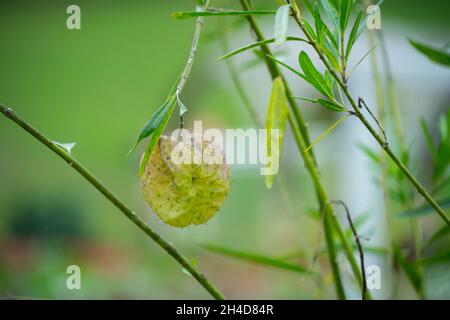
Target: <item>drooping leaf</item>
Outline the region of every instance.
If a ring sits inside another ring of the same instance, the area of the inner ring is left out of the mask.
[[[354,3],[354,0],[341,0],[340,25],[342,33],[343,32],[345,32],[346,28],[347,27],[351,11],[352,11]]]
[[[262,45],[271,43],[275,42],[275,38],[270,38],[272,39],[268,39],[261,41],[256,42],[245,46],[231,52],[217,59],[217,61],[221,61],[231,57],[238,54]],[[286,41],[299,41],[308,42],[305,39],[296,37],[286,37]]]
[[[347,43],[345,55],[345,60],[348,60],[351,51],[356,41],[360,34],[359,29],[360,29],[361,21],[363,16],[363,12],[361,11],[358,15],[351,30]]]
[[[444,50],[439,49],[417,42],[413,40],[409,40],[410,43],[420,52],[425,55],[432,61],[445,66],[450,66],[450,54]]]
[[[143,173],[154,148],[166,126],[174,107],[176,103],[176,98],[172,97],[168,102],[162,112],[158,115],[157,119],[152,127],[154,127],[153,131],[152,131],[150,140],[148,145],[142,157],[138,174],[140,177]]]
[[[52,141],[53,143],[54,144],[63,149],[69,154],[71,154],[71,151],[76,144],[75,142],[65,143],[58,142],[56,141]]]
[[[258,254],[240,251],[221,246],[214,245],[208,244],[201,245],[206,249],[210,251],[230,257],[258,264],[263,265],[274,267],[280,269],[288,270],[300,273],[308,273],[307,268],[304,267],[298,264],[291,263],[278,259],[273,258]]]
[[[275,18],[275,33],[274,31],[275,44],[278,46],[284,43],[286,40],[288,28],[289,15],[290,9],[290,5],[284,5],[279,7],[276,13]]]
[[[172,13],[172,17],[176,19],[180,19],[193,18],[203,16],[235,16],[258,15],[262,15],[275,14],[277,11],[257,10],[240,11],[228,10],[223,10],[221,11],[190,11],[176,12]]]
[[[160,124],[171,105],[175,100],[177,98],[174,96],[172,96],[166,100],[164,104],[160,107],[158,109],[152,116],[144,126],[141,130],[141,131],[136,142],[129,152],[130,154],[142,140],[150,136]]]
[[[287,121],[288,111],[286,92],[283,80],[279,77],[276,77],[273,82],[271,95],[266,118],[267,142],[267,159],[271,159],[273,162],[272,153],[274,152],[278,152],[278,157],[274,160],[280,163],[283,140]],[[265,175],[265,181],[266,187],[270,189],[275,179],[275,174],[271,174],[269,175]],[[273,146],[276,141],[273,139],[278,139],[278,150],[275,151]],[[278,129],[279,135],[277,136],[273,136],[274,132],[271,130],[275,130]]]
[[[422,277],[416,266],[412,262],[408,261],[401,250],[397,245],[393,245],[393,252],[395,260],[404,272],[416,291],[420,294],[422,291]]]
[[[307,54],[303,51],[301,51],[299,57],[299,63],[306,77],[308,82],[321,93],[325,96],[334,99],[333,94],[331,90],[327,85],[326,81],[322,75],[315,67]]]

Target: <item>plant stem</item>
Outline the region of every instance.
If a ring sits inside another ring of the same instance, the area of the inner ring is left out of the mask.
[[[311,144],[306,123],[291,93],[291,91],[285,79],[275,63],[266,56],[273,56],[268,46],[264,44],[260,46],[264,54],[264,61],[272,78],[281,77],[284,83],[286,90],[287,98],[292,110],[288,115],[288,120],[292,128],[297,145],[314,185],[320,206],[320,212],[323,212],[328,218],[324,220],[324,230],[327,247],[327,250],[335,281],[335,288],[339,298],[344,299],[345,295],[339,270],[336,260],[336,251],[334,242],[331,234],[330,225],[336,230],[347,258],[349,260],[352,271],[359,284],[362,285],[362,277],[351,247],[335,215],[327,194],[322,183],[319,171],[317,167],[314,155],[311,151],[306,153],[302,152]],[[246,16],[250,26],[258,41],[263,41],[264,37],[254,17],[252,16]],[[248,0],[240,0],[242,7],[246,10],[251,10],[251,5]],[[370,292],[367,297],[370,298]]]
[[[79,162],[73,157],[42,134],[21,118],[14,113],[12,109],[0,104],[1,113],[18,125],[60,157],[66,162],[102,194],[132,222],[145,233],[171,256],[184,268],[216,299],[225,299],[224,295],[202,274],[171,244],[163,238],[149,226],[132,210],[100,181]]]
[[[347,86],[336,73],[327,61],[324,55],[313,38],[311,36],[304,26],[299,17],[299,12],[294,12],[294,19],[302,30],[319,57],[331,74],[336,80],[350,103],[356,116],[363,124],[369,132],[394,162],[398,168],[399,168],[415,187],[422,196],[447,224],[450,228],[450,220],[446,215],[444,211],[428,192],[425,187],[421,184],[403,163],[393,152],[386,142],[377,132],[372,126],[363,114],[362,114],[353,98],[349,92]],[[290,7],[294,9],[294,6]]]
[[[366,300],[367,298],[367,284],[365,268],[365,263],[364,252],[363,248],[361,244],[360,237],[357,232],[356,228],[351,217],[349,208],[348,207],[342,200],[337,200],[339,201],[333,201],[333,202],[341,205],[345,210],[347,218],[349,224],[354,237],[359,252],[360,258],[360,262],[362,273],[362,279],[363,281],[362,286],[362,290],[361,297],[362,295],[362,300]]]
[[[388,247],[387,263],[389,268],[388,278],[390,278],[391,288],[392,288],[391,293],[396,291],[397,282],[392,280],[392,270],[394,270],[394,260],[392,246],[393,248],[393,222],[390,213],[390,204],[388,184],[387,155],[383,150],[380,150],[380,163],[382,195],[383,199],[386,228],[386,236]],[[382,81],[378,64],[376,50],[370,57],[374,83],[375,85],[375,90],[377,114],[377,118],[379,119],[381,126],[385,126],[386,113],[385,98],[384,98]],[[369,43],[371,47],[375,47],[375,37],[373,32],[369,32],[368,37]],[[367,1],[365,5],[370,5]]]
[[[180,80],[177,86],[176,93],[178,96],[181,95],[187,80],[190,74],[192,67],[196,54],[201,31],[204,23],[204,16],[199,16],[196,20],[195,29],[191,47],[186,65],[181,75],[180,76]],[[205,0],[204,4],[202,6],[201,10],[206,11],[209,5],[209,0]]]

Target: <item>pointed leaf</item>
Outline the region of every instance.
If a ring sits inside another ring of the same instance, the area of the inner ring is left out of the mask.
[[[345,110],[345,107],[336,102],[326,100],[322,99],[318,99],[318,103],[319,103],[326,108],[332,111],[339,112],[341,112]]]
[[[217,59],[217,61],[221,61],[231,57],[242,52],[252,49],[256,47],[260,47],[262,45],[271,43],[275,42],[275,38],[270,38],[272,39],[268,39],[261,41],[260,41],[247,45],[229,53]],[[299,41],[308,42],[308,41],[302,38],[294,37],[286,37],[286,41]]]
[[[154,148],[166,126],[174,107],[176,103],[176,99],[172,98],[168,103],[166,107],[163,112],[161,112],[156,122],[155,128],[152,133],[149,143],[142,157],[139,170],[138,175],[141,176],[145,170],[145,168]]]
[[[412,45],[420,52],[425,55],[432,61],[442,65],[449,66],[450,66],[450,54],[447,52],[443,50],[434,48],[430,46],[411,40],[409,40],[411,44]]]
[[[341,8],[340,23],[341,31],[344,32],[345,32],[352,9],[354,4],[354,0],[341,0]]]
[[[164,117],[164,116],[172,103],[175,99],[174,95],[173,97],[168,98],[164,104],[156,111],[144,126],[141,130],[141,131],[136,142],[132,148],[129,152],[130,154],[142,140],[148,137],[153,133],[160,123]]]
[[[281,269],[288,270],[300,273],[308,273],[307,268],[304,267],[298,264],[291,263],[278,259],[258,254],[240,251],[221,246],[206,244],[202,246],[208,250],[213,252],[241,260],[252,262],[257,264],[269,266]]]
[[[272,91],[268,108],[266,119],[267,141],[267,159],[272,159],[273,147],[274,138],[278,138],[278,157],[275,161],[280,162],[282,150],[282,146],[286,125],[288,113],[288,109],[285,88],[283,80],[279,77],[276,77],[273,82]],[[270,189],[275,179],[275,174],[270,175],[265,175],[265,181],[266,187]],[[279,137],[272,137],[272,129],[279,129]]]
[[[237,16],[242,15],[246,16],[251,15],[263,15],[274,14],[277,12],[275,11],[257,10],[241,11],[227,10],[222,11],[190,11],[176,12],[172,13],[172,17],[176,19],[180,19],[193,18],[203,16]]]
[[[360,33],[359,34],[359,30],[361,23],[361,21],[363,16],[363,12],[361,11],[356,18],[348,39],[345,55],[345,59],[348,60],[349,56],[354,44],[356,41]]]
[[[333,95],[324,78],[317,70],[314,66],[309,57],[304,51],[301,51],[299,57],[299,63],[308,80],[309,83],[325,96],[330,97],[328,98],[333,98]]]
[[[277,63],[286,68],[295,74],[302,78],[306,81],[308,81],[308,80],[305,75],[301,74],[301,73],[285,63],[279,60],[272,56],[268,55],[267,56],[268,58]]]

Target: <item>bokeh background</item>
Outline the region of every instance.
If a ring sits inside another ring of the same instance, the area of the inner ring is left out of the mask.
[[[220,212],[208,224],[182,229],[173,228],[160,221],[144,201],[140,190],[137,170],[141,149],[127,156],[142,126],[165,98],[172,84],[184,66],[190,47],[194,20],[173,20],[170,12],[193,9],[196,1],[0,1],[0,100],[54,141],[77,143],[72,153],[153,227],[196,263],[199,268],[230,298],[305,299],[334,298],[332,277],[323,254],[315,269],[322,275],[319,279],[292,272],[235,260],[203,249],[202,244],[214,244],[285,259],[307,266],[320,243],[319,225],[311,214],[316,205],[311,183],[288,129],[280,175],[272,189],[267,190],[256,166],[233,166],[231,192]],[[209,298],[208,294],[169,256],[151,241],[65,163],[4,117],[0,122],[0,297],[59,298],[194,299]],[[418,169],[426,176],[426,153],[418,122],[422,116],[436,129],[436,118],[449,108],[450,71],[432,63],[410,46],[406,39],[410,38],[441,46],[448,41],[450,2],[443,1],[386,0],[382,7],[382,25],[397,85],[407,138]],[[370,245],[382,247],[386,244],[382,198],[379,188],[372,182],[378,171],[356,145],[362,142],[372,146],[372,140],[356,120],[349,119],[316,147],[324,181],[332,198],[345,200],[354,215],[369,216],[360,231]],[[183,101],[189,108],[185,126],[191,127],[194,120],[202,120],[204,126],[218,128],[250,128],[255,126],[238,95],[224,63],[215,62],[223,53],[219,40],[217,19],[207,19],[192,73],[183,94]],[[264,66],[249,52],[233,59],[252,103],[263,119],[268,104],[271,83]],[[425,274],[428,298],[450,298],[449,259],[426,267]],[[350,89],[373,106],[375,97],[369,60],[356,69]],[[314,138],[333,121],[334,115],[317,106],[300,103]],[[227,30],[231,49],[252,42],[246,25],[238,23],[239,18],[228,18],[222,23],[234,25]],[[383,274],[382,289],[372,293],[379,298],[390,298],[390,286],[385,256],[368,254],[369,263],[380,264]],[[80,266],[82,273],[82,290],[66,289],[66,267],[73,264]],[[72,3],[81,7],[81,30],[68,30],[66,9]],[[277,54],[295,67],[300,44],[295,43],[277,49]],[[315,93],[308,85],[289,74],[288,79],[297,95],[311,96]],[[395,275],[401,283],[395,298],[417,298],[401,272]],[[432,215],[422,218],[424,239],[434,232],[442,223]],[[344,258],[339,257],[350,297],[359,297]],[[397,229],[400,242],[408,246],[409,231],[406,220],[401,220]],[[273,16],[258,18],[267,36],[273,34]],[[354,60],[363,55],[369,46],[364,35],[354,51]],[[258,9],[275,9],[276,1],[258,1]],[[239,8],[238,1],[229,1],[228,7]],[[177,128],[178,122],[172,121],[168,129]],[[290,34],[299,35],[292,24]]]

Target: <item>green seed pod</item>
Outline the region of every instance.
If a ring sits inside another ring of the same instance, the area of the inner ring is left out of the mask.
[[[230,179],[229,167],[225,163],[224,154],[218,145],[210,140],[189,138],[178,140],[165,136],[161,136],[141,177],[141,187],[146,200],[157,215],[167,224],[178,227],[185,227],[191,224],[199,225],[204,223],[213,217],[223,203],[229,191]],[[212,153],[215,161],[208,161]],[[203,163],[201,160],[203,155]]]

